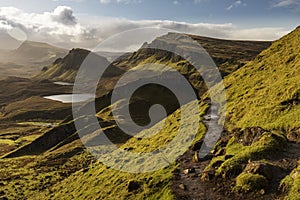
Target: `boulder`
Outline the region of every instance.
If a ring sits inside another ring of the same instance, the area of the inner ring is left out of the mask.
[[[259,174],[264,176],[265,177],[269,180],[271,180],[277,176],[283,173],[284,170],[278,166],[273,165],[269,163],[258,161],[252,161],[247,164],[244,170],[245,173]]]

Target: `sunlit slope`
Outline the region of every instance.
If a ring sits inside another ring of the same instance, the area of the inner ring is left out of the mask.
[[[171,199],[175,199],[170,188],[173,172],[177,168],[176,163],[173,163],[169,166],[150,173],[132,173],[122,172],[114,169],[101,163],[98,162],[85,169],[77,172],[45,191],[36,195],[36,199],[110,199]],[[129,139],[126,143],[120,146],[120,148],[133,153],[134,152],[144,153],[151,152],[163,147],[173,139],[177,134],[181,122],[179,109],[167,118],[164,124],[164,128],[151,138],[138,138],[142,136],[143,132],[136,136],[136,138]],[[200,123],[195,140],[194,141],[198,140],[203,137],[205,130],[204,124]],[[199,114],[202,115],[207,108],[206,104],[201,103],[199,106]],[[138,160],[130,161],[133,166],[138,165]],[[157,132],[156,126],[147,131],[153,132]],[[192,109],[191,104],[183,107],[186,109]],[[163,121],[158,123],[158,125],[163,123]],[[135,187],[131,186],[134,182]]]
[[[273,43],[271,47],[264,51],[252,61],[242,68],[225,78],[225,82],[227,98],[227,109],[222,109],[222,115],[226,114],[227,126],[233,128],[241,127],[242,128],[254,126],[260,126],[267,129],[281,128],[287,130],[300,127],[300,87],[299,83],[300,77],[300,28],[297,28],[296,30],[279,40]],[[213,90],[218,91],[218,85]]]

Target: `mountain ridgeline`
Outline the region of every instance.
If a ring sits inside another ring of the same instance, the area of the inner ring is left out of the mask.
[[[105,68],[109,66],[108,70],[106,72],[106,76],[116,76],[120,74],[124,71],[120,69],[111,65],[110,64],[107,59],[99,55],[93,53],[87,50],[81,49],[73,49],[63,58],[58,58],[52,65],[44,67],[42,70],[43,71],[36,76],[35,77],[36,79],[43,80],[45,79],[55,81],[74,82],[78,71],[80,67],[84,61],[87,57],[88,56],[93,56],[94,61],[92,62],[97,64],[98,65],[94,67],[100,67]],[[94,54],[92,55],[89,54]]]

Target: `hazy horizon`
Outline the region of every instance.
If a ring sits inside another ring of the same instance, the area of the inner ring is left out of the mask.
[[[203,0],[175,1],[123,0],[93,0],[89,1],[83,0],[46,0],[41,2],[34,0],[21,1],[13,0],[4,0],[0,2],[0,35],[2,39],[0,49],[12,49],[17,47],[21,43],[12,38],[16,38],[21,41],[27,40],[48,43],[52,45],[68,49],[75,47],[81,48],[92,49],[98,44],[114,34],[133,29],[149,27],[164,28],[185,33],[223,39],[244,40],[263,40],[272,41],[278,39],[298,26],[297,18],[300,16],[300,1],[296,0],[275,0],[263,1],[235,0],[229,1]]]

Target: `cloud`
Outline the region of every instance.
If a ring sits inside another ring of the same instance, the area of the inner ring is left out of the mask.
[[[74,44],[88,40],[93,36],[93,30],[82,25],[78,23],[77,19],[74,15],[72,10],[70,7],[62,6],[58,6],[53,12],[35,13],[28,13],[16,8],[12,7],[0,7],[0,37],[10,30],[14,28],[18,28],[24,31],[27,35],[28,40],[47,41],[60,45],[65,46],[68,44]],[[0,48],[2,48],[1,44]]]
[[[245,6],[247,5],[240,0],[238,0],[236,1],[225,9],[229,10],[227,11],[233,10],[231,9],[236,8],[240,6]]]
[[[66,25],[75,25],[77,23],[77,19],[76,18],[73,14],[73,12],[71,8],[66,6],[58,6],[54,11],[52,15],[52,19],[53,17],[54,21],[56,21]]]
[[[45,42],[66,48],[80,47],[85,48],[93,48],[102,41],[115,34],[132,29],[150,27],[171,29],[176,31],[198,35],[229,39],[264,40],[272,40],[277,39],[288,31],[282,28],[268,28],[246,29],[241,29],[233,24],[229,23],[220,24],[200,23],[192,23],[164,20],[131,20],[123,18],[101,17],[86,15],[76,15],[70,7],[60,6],[51,12],[37,13],[29,13],[13,7],[0,7],[0,39],[5,38],[5,42],[0,42],[0,49],[8,48],[9,44],[8,39],[7,32],[15,28],[22,30],[27,36],[28,40]]]
[[[295,7],[300,7],[300,0],[280,0],[276,2],[273,6],[274,7],[292,7],[297,6]]]
[[[101,1],[99,2],[103,4],[116,3],[122,3],[126,4],[133,3],[140,3],[143,1],[141,0],[98,0]]]
[[[82,2],[85,0],[53,0],[51,1],[60,2],[58,1],[65,2]]]

